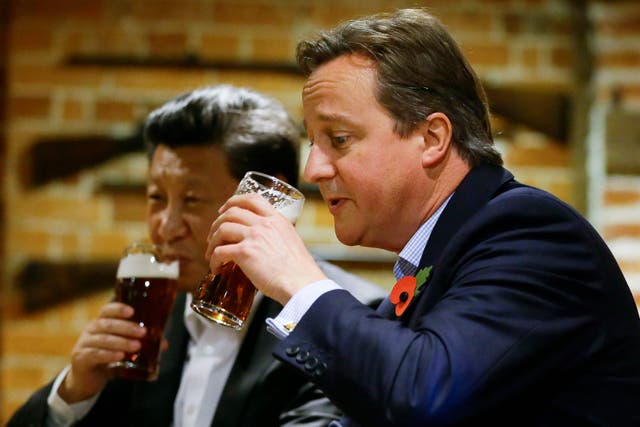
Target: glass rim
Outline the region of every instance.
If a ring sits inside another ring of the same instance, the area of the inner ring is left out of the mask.
[[[248,178],[252,176],[259,176],[263,178],[267,179],[272,182],[275,182],[284,187],[289,191],[294,194],[298,196],[298,198],[305,199],[304,195],[299,189],[277,177],[266,173],[251,170],[246,172],[243,177],[243,179]],[[259,185],[265,185],[261,182],[257,181]],[[294,197],[291,193],[286,195]]]

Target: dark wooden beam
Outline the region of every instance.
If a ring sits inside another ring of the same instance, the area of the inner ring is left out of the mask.
[[[47,308],[57,304],[109,288],[114,286],[118,259],[102,261],[84,261],[54,262],[43,260],[31,260],[17,273],[15,280],[15,290],[19,295],[22,302],[22,308],[26,313]]]
[[[24,187],[28,188],[43,185],[55,180],[66,178],[86,169],[97,166],[119,156],[144,149],[141,129],[128,136],[120,138],[97,134],[93,135],[63,136],[51,136],[38,139],[26,150],[21,159],[21,180]]]
[[[153,68],[190,69],[261,72],[280,73],[300,76],[301,72],[297,65],[291,62],[257,61],[215,60],[205,60],[195,55],[165,57],[159,56],[127,56],[105,55],[72,55],[63,62],[67,66],[132,67]]]
[[[568,141],[569,117],[572,105],[571,94],[566,90],[550,87],[515,85],[500,86],[484,84],[492,113],[497,114],[511,122],[523,125],[540,132],[559,142],[564,143]]]

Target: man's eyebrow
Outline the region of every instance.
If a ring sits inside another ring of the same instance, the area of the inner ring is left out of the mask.
[[[325,122],[333,122],[342,123],[350,125],[355,125],[355,121],[350,118],[346,115],[337,113],[321,113],[317,116],[320,121]],[[306,129],[307,125],[306,122],[307,121],[303,120],[303,125]]]

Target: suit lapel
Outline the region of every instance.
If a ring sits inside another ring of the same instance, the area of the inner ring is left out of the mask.
[[[503,167],[487,165],[478,165],[471,170],[456,189],[454,194],[442,213],[436,224],[425,248],[419,265],[419,269],[429,266],[433,266],[430,276],[426,283],[426,287],[413,302],[403,315],[404,319],[409,319],[419,300],[440,295],[444,287],[448,287],[449,283],[438,283],[431,281],[442,266],[438,265],[441,253],[451,239],[462,226],[491,199],[501,186],[508,182],[513,181],[513,175]],[[432,298],[427,307],[432,306],[438,298]]]

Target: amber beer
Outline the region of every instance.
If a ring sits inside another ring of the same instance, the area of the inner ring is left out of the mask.
[[[233,261],[223,265],[219,274],[214,275],[210,272],[202,279],[191,303],[192,309],[207,319],[219,324],[237,329],[242,328],[249,314],[257,290],[237,265]],[[259,193],[266,199],[282,214],[294,224],[302,209],[304,198],[301,192],[288,184],[274,177],[257,172],[247,172],[241,181],[235,194]]]
[[[229,262],[222,266],[220,273],[215,275],[209,272],[203,279],[194,297],[198,301],[211,301],[208,305],[201,304],[191,305],[196,312],[217,323],[229,326],[227,322],[239,325],[236,329],[240,329],[247,318],[257,290],[235,262]]]
[[[110,364],[109,368],[116,377],[134,380],[145,380],[149,381],[157,379],[160,349],[164,328],[175,299],[179,269],[179,262],[163,262],[158,248],[150,244],[134,244],[126,249],[118,268],[115,292],[115,300],[134,307],[134,314],[131,320],[147,328],[147,333],[141,340],[141,347],[139,351],[134,353],[126,353],[124,358],[120,361]]]

